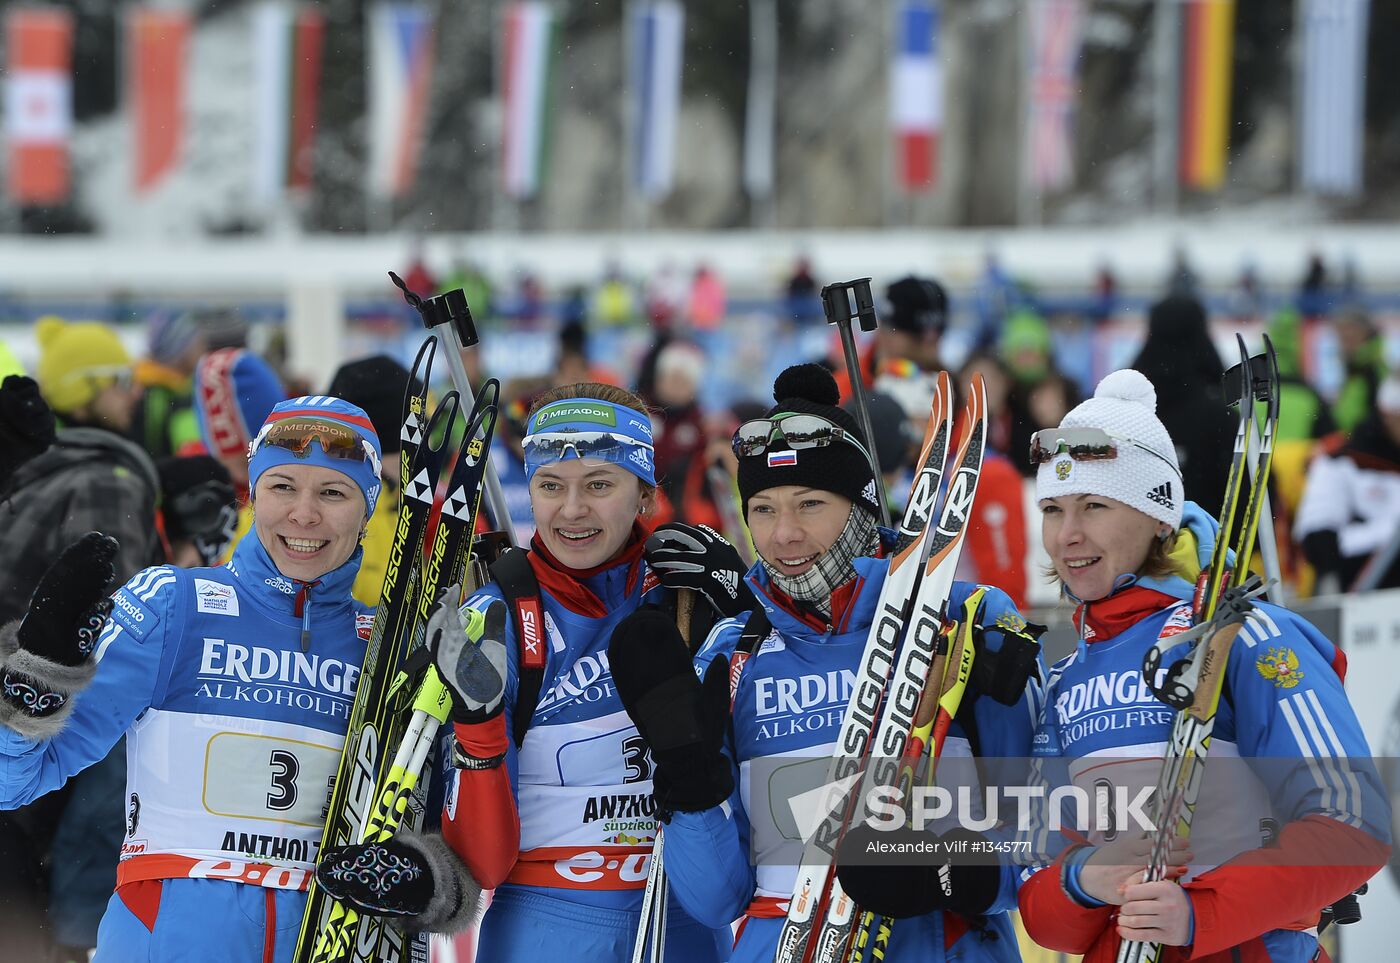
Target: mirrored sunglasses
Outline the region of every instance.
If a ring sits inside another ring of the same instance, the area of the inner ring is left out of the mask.
[[[870,454],[862,442],[854,435],[827,419],[811,414],[791,414],[769,418],[752,419],[740,425],[732,439],[732,449],[738,457],[751,457],[763,454],[768,451],[775,438],[782,438],[790,449],[797,450],[825,447],[837,441],[856,447],[870,461]]]

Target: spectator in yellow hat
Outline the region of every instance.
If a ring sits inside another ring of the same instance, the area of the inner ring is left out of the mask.
[[[36,373],[42,395],[65,425],[101,428],[124,435],[130,428],[137,394],[134,390],[131,359],[115,330],[99,322],[68,323],[51,315],[36,322],[35,334],[41,350]]]

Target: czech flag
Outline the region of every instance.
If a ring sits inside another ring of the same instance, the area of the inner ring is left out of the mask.
[[[8,194],[16,204],[40,205],[62,203],[69,194],[68,139],[72,124],[71,85],[72,16],[66,9],[12,9],[6,20],[5,124],[8,147]]]
[[[369,95],[369,188],[374,195],[387,199],[401,196],[414,184],[424,134],[433,61],[433,17],[427,8],[413,4],[381,3],[371,9],[369,21],[370,72]]]
[[[939,11],[932,2],[906,2],[898,10],[891,72],[890,103],[891,121],[896,144],[895,156],[899,183],[908,191],[925,191],[936,185],[938,169],[938,143],[943,119],[942,100],[942,71],[938,55]]]

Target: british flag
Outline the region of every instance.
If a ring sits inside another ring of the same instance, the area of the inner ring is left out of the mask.
[[[1030,70],[1028,176],[1033,187],[1040,191],[1063,189],[1073,181],[1072,117],[1077,93],[1077,69],[1082,37],[1082,0],[1040,0],[1028,5]]]

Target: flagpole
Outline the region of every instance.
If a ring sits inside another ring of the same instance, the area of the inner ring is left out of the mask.
[[[1154,168],[1156,184],[1155,206],[1159,213],[1175,215],[1178,207],[1177,170],[1177,139],[1179,135],[1178,96],[1178,14],[1179,0],[1157,0],[1153,26],[1156,84],[1154,103],[1155,124],[1154,143]]]
[[[750,73],[745,127],[744,180],[749,193],[751,227],[770,229],[776,227],[775,168],[776,153],[775,146],[776,79],[778,54],[776,0],[752,0],[750,7]]]
[[[1032,138],[1034,133],[1034,71],[1036,67],[1034,17],[1029,5],[1013,9],[1011,16],[1017,16],[1016,10],[1020,10],[1019,32],[1021,39],[1019,54],[1021,63],[1020,111],[1023,121],[1020,127],[1022,140],[1019,166],[1020,182],[1018,192],[1018,221],[1022,226],[1039,225],[1038,209],[1040,200],[1038,187],[1035,182]]]
[[[885,95],[885,127],[883,138],[881,177],[882,211],[881,226],[889,228],[896,203],[894,170],[895,160],[893,145],[895,130],[893,119],[893,45],[897,32],[895,24],[899,13],[899,0],[884,0],[882,12],[884,17],[876,18],[880,35],[877,41],[882,44],[886,59],[889,63],[884,85]]]

